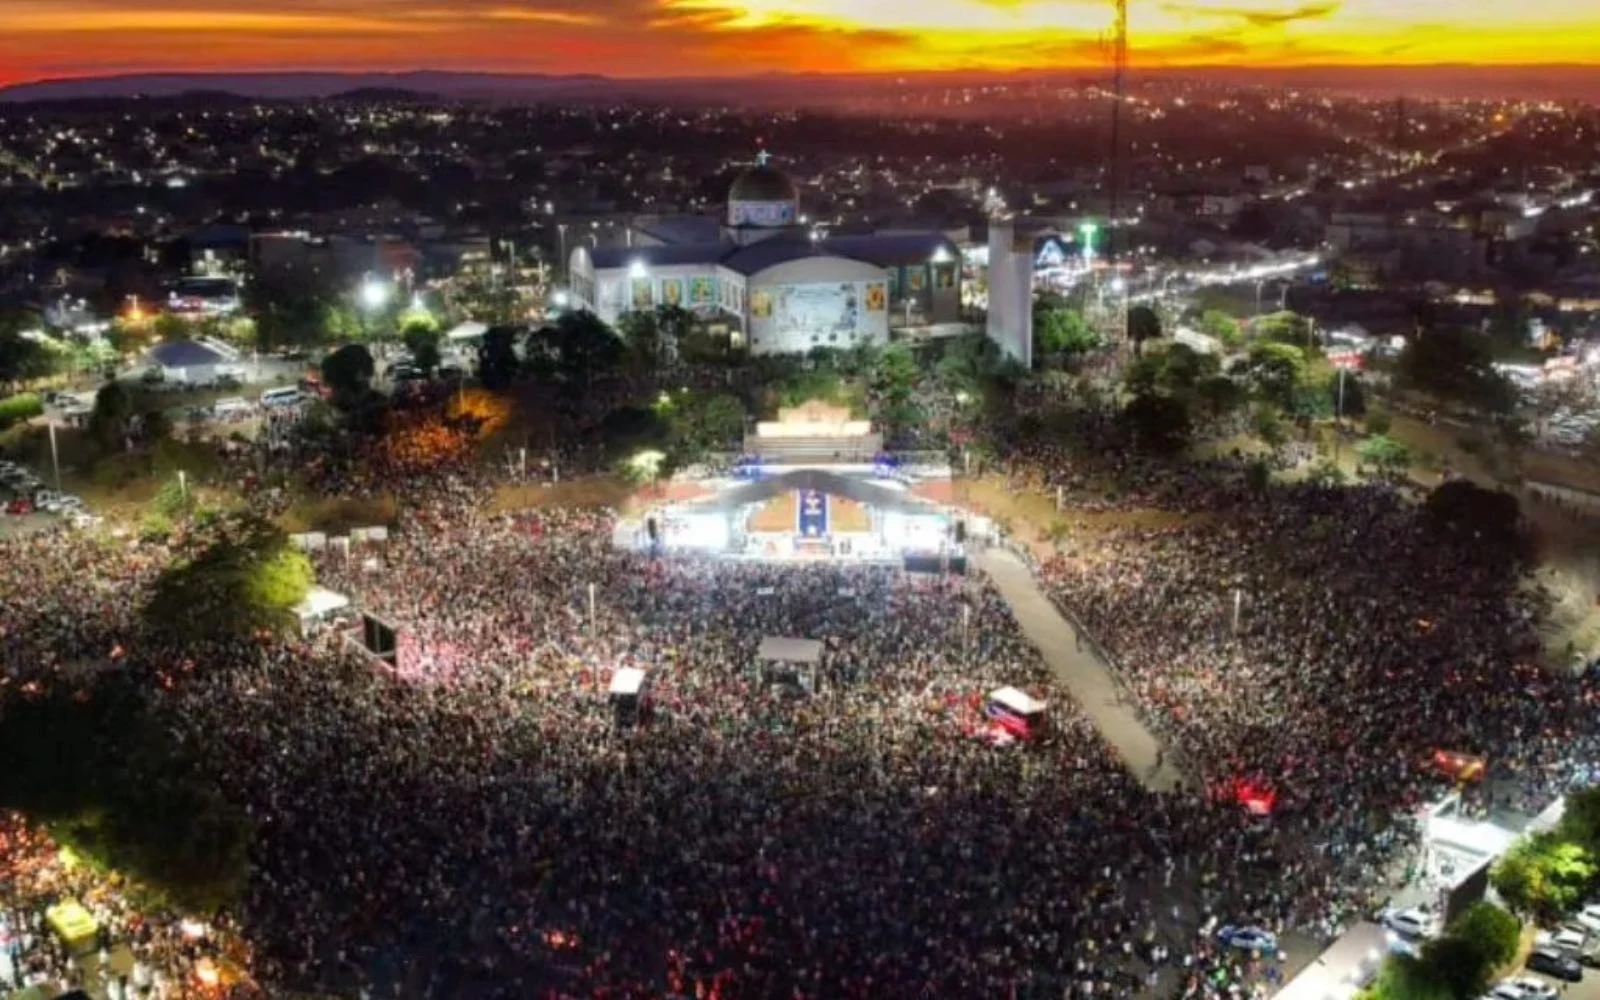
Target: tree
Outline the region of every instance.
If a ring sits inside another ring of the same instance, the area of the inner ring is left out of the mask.
[[[639,371],[652,371],[660,362],[663,351],[663,339],[656,313],[652,311],[636,310],[625,314],[618,320],[618,332],[626,343],[630,362]]]
[[[1441,978],[1436,968],[1418,958],[1407,955],[1391,954],[1384,960],[1376,980],[1367,992],[1368,1000],[1458,1000],[1448,983]]]
[[[673,446],[680,463],[699,459],[705,452],[739,446],[745,427],[745,411],[743,403],[736,397],[728,394],[711,395],[691,394],[674,400],[666,410]]]
[[[1269,406],[1257,406],[1253,414],[1252,427],[1257,437],[1270,447],[1274,449],[1280,448],[1287,441],[1288,435],[1278,410]]]
[[[1293,346],[1305,355],[1317,352],[1315,334],[1309,319],[1291,311],[1283,311],[1262,316],[1253,323],[1254,333],[1259,340]]]
[[[247,816],[229,803],[205,769],[207,761],[190,756],[172,736],[132,678],[117,676],[97,680],[92,686],[48,689],[38,697],[7,701],[4,726],[0,726],[0,758],[8,763],[0,772],[0,810],[16,810],[49,827],[52,835],[95,864],[133,877],[175,907],[206,913],[236,901],[247,880],[252,826]]]
[[[1233,317],[1219,310],[1209,309],[1202,313],[1198,321],[1199,332],[1216,340],[1225,347],[1230,348],[1238,346],[1243,340],[1241,324]]]
[[[1137,395],[1123,410],[1122,418],[1136,449],[1155,454],[1171,454],[1187,446],[1191,432],[1191,424],[1187,409],[1181,400],[1157,394]]]
[[[1141,354],[1144,343],[1149,340],[1161,338],[1163,331],[1159,317],[1151,307],[1142,304],[1131,307],[1127,315],[1127,328],[1128,336],[1133,345],[1136,357]]]
[[[1597,871],[1593,855],[1581,845],[1565,840],[1558,832],[1548,831],[1521,838],[1504,854],[1491,871],[1491,881],[1496,890],[1513,911],[1544,923],[1553,923],[1580,901]]]
[[[48,372],[49,360],[46,350],[36,340],[23,336],[19,320],[13,320],[16,326],[11,328],[0,326],[0,395],[5,395],[20,382],[40,377]]]
[[[439,345],[441,336],[436,323],[411,321],[403,325],[400,330],[401,338],[407,349],[411,353],[415,366],[425,373],[430,373],[437,368],[441,360]]]
[[[916,362],[909,348],[903,343],[893,343],[880,352],[872,379],[872,387],[878,395],[892,405],[901,405],[909,402],[913,392],[918,372]]]
[[[1221,374],[1214,374],[1201,379],[1195,385],[1196,396],[1207,406],[1213,417],[1220,418],[1235,410],[1243,404],[1246,394],[1244,388],[1232,378]]]
[[[1033,324],[1036,352],[1042,358],[1066,360],[1096,349],[1102,343],[1100,335],[1084,318],[1081,312],[1072,308],[1058,296],[1040,296],[1033,305]]]
[[[1469,943],[1479,959],[1485,971],[1489,972],[1508,963],[1516,956],[1520,944],[1521,922],[1506,910],[1488,901],[1477,901],[1470,906],[1452,922],[1448,930],[1449,936],[1459,938]],[[1477,996],[1482,988],[1470,992],[1467,996]]]
[[[304,599],[315,578],[308,557],[290,545],[287,535],[272,522],[252,513],[230,516],[195,534],[177,560],[158,577],[144,611],[145,621],[158,632],[216,637],[245,636],[259,629],[285,630],[294,623],[293,609]]]
[[[372,357],[366,346],[359,344],[346,344],[327,355],[322,361],[320,367],[323,380],[332,392],[335,406],[348,410],[359,404],[371,392],[371,382],[375,373],[375,365]]]
[[[479,348],[479,377],[485,387],[495,391],[510,386],[518,371],[519,363],[515,346],[518,333],[516,326],[491,326],[485,333]]]
[[[1404,469],[1410,464],[1411,458],[1409,451],[1403,444],[1386,435],[1376,435],[1365,439],[1358,444],[1356,450],[1361,461],[1385,475],[1392,475]]]
[[[615,331],[590,311],[570,311],[564,313],[551,325],[539,331],[538,336],[544,338],[555,361],[557,376],[576,391],[583,391],[597,377],[616,371],[624,359],[626,347]]]
[[[1442,327],[1424,331],[1409,341],[1397,360],[1395,378],[1399,387],[1432,395],[1438,399],[1490,414],[1508,414],[1515,406],[1517,395],[1514,386],[1494,368],[1492,346],[1487,337],[1454,327]]]
[[[169,312],[162,312],[155,317],[152,324],[153,333],[158,340],[166,342],[187,340],[193,338],[197,332],[194,324],[185,318]]]
[[[1161,388],[1170,393],[1185,393],[1193,391],[1201,379],[1217,374],[1220,368],[1220,361],[1215,355],[1199,353],[1183,343],[1170,343],[1161,354],[1161,365],[1157,383]]]
[[[1296,387],[1301,383],[1305,367],[1305,354],[1299,348],[1283,343],[1257,341],[1250,346],[1244,365],[1244,374],[1257,397],[1287,411],[1293,407]]]
[[[88,421],[88,429],[91,436],[106,450],[114,449],[126,438],[130,422],[134,414],[134,401],[127,387],[118,382],[108,381],[97,391],[93,408]]]
[[[1593,855],[1600,857],[1600,786],[1591,786],[1584,789],[1568,793],[1565,800],[1565,809],[1560,827],[1561,835],[1575,843],[1582,845]]]
[[[1431,970],[1434,978],[1445,984],[1455,1000],[1471,1000],[1482,995],[1488,987],[1494,966],[1489,963],[1475,941],[1452,934],[1447,934],[1423,944],[1421,962]]]

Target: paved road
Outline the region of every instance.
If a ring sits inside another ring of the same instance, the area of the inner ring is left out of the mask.
[[[1130,769],[1150,790],[1172,790],[1185,777],[1171,761],[1158,764],[1159,742],[1144,725],[1130,704],[1124,702],[1109,667],[1095,655],[1090,644],[1080,642],[1073,627],[1042,592],[1029,570],[1017,556],[1005,550],[993,549],[971,556],[975,565],[989,575],[1009,605],[1022,630],[1039,649],[1060,683],[1065,686]]]

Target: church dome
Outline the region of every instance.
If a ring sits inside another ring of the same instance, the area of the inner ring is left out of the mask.
[[[798,200],[797,188],[788,176],[775,168],[762,164],[747,168],[735,178],[729,191],[729,202],[793,202]]]

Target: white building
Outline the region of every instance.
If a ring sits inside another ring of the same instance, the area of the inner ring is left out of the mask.
[[[785,174],[767,165],[764,161],[742,173],[731,185],[726,217],[712,240],[708,220],[650,220],[630,247],[575,248],[569,257],[570,291],[577,304],[613,324],[625,314],[666,305],[684,307],[711,323],[725,323],[736,346],[747,346],[752,353],[805,352],[817,347],[843,348],[888,342],[890,328],[951,324],[960,320],[961,257],[957,246],[939,232],[815,239],[799,225],[798,190]]]

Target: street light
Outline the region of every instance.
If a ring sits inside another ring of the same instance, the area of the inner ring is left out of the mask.
[[[363,283],[360,290],[360,300],[363,307],[369,311],[376,311],[384,307],[388,302],[392,293],[390,287],[385,283],[377,279],[368,277]]]

